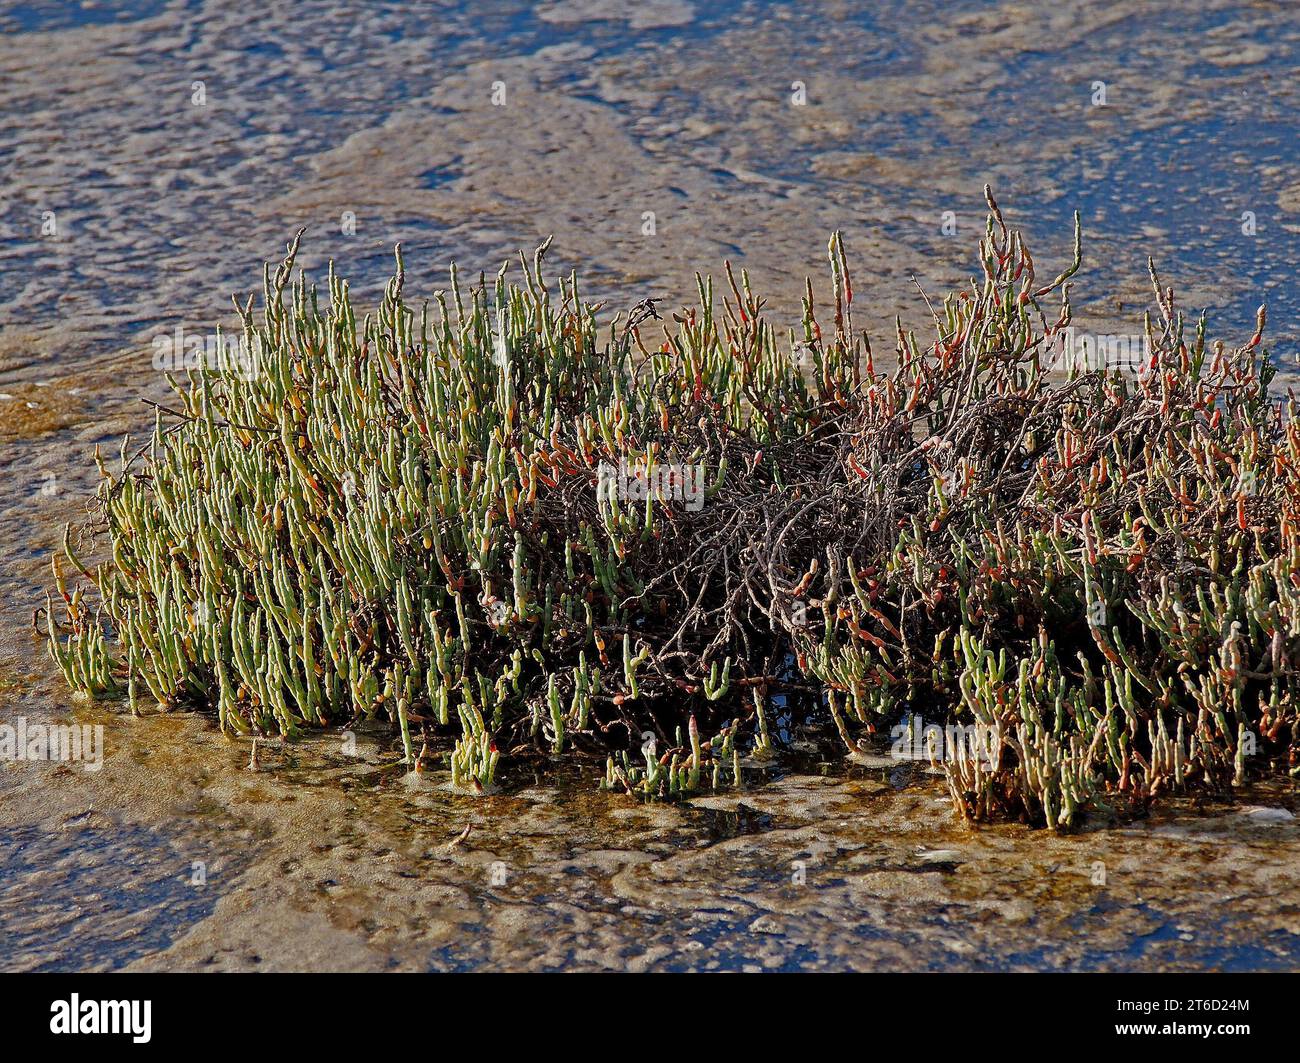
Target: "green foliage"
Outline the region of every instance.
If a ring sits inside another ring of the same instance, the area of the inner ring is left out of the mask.
[[[54,565],[67,619],[48,618],[51,652],[71,685],[87,694],[210,708],[230,734],[284,733],[383,714],[400,730],[408,762],[417,736],[450,740],[454,785],[490,789],[501,755],[606,754],[609,788],[664,797],[742,781],[742,747],[770,755],[769,696],[813,692],[851,747],[857,730],[917,713],[989,727],[999,736],[994,757],[947,761],[955,805],[976,819],[1011,815],[1066,828],[1086,812],[1128,812],[1166,789],[1243,782],[1250,762],[1297,756],[1295,654],[1300,627],[1300,551],[1296,517],[1300,432],[1267,394],[1271,370],[1256,337],[1235,352],[1185,333],[1183,317],[1158,281],[1141,372],[1047,370],[1070,320],[1068,282],[1080,261],[1041,286],[1028,251],[991,201],[978,278],[934,309],[935,337],[928,347],[899,330],[896,369],[879,373],[852,321],[853,291],[840,238],[830,241],[833,325],[823,332],[810,283],[798,334],[777,335],[743,273],[717,305],[711,280],[653,341],[654,303],[640,303],[601,334],[574,276],[553,284],[542,275],[543,245],[512,285],[507,270],[468,289],[452,271],[450,291],[417,308],[406,305],[401,255],[378,312],[358,323],[345,284],[330,271],[325,296],[292,270],[298,242],[264,284],[264,307],[240,306],[250,373],[190,371],[144,447],[103,471],[94,568],[64,539],[77,587]],[[633,759],[648,730],[667,752]]]

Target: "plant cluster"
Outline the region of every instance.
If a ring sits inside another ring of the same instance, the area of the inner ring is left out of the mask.
[[[265,276],[263,308],[240,304],[247,375],[195,370],[174,381],[176,404],[157,408],[152,439],[103,473],[92,530],[104,560],[89,565],[69,535],[54,574],[66,616],[47,610],[51,651],[71,684],[87,694],[210,708],[230,734],[284,733],[383,714],[398,727],[410,762],[418,740],[458,734],[449,765],[458,786],[490,788],[501,756],[575,752],[608,756],[605,786],[662,797],[743,780],[743,758],[771,753],[773,703],[809,698],[854,750],[867,734],[909,715],[981,724],[1000,736],[992,759],[958,757],[945,763],[955,805],[970,818],[1018,817],[1064,829],[1086,812],[1128,813],[1166,790],[1241,783],[1253,758],[1296,764],[1300,574],[1300,427],[1268,392],[1273,371],[1256,335],[1236,350],[1207,342],[1204,318],[1191,328],[1152,268],[1157,310],[1146,317],[1142,366],[1055,371],[1081,248],[1077,226],[1072,266],[1047,283],[991,198],[976,278],[935,307],[930,341],[899,328],[893,369],[876,370],[868,338],[853,329],[853,290],[841,238],[830,240],[832,300],[819,306],[808,283],[799,330],[782,335],[768,321],[746,275],[726,270],[726,291],[699,277],[699,303],[664,322],[649,299],[616,317],[603,335],[575,276],[548,282],[539,249],[514,285],[506,270],[467,286],[456,273],[432,305],[408,306],[401,255],[378,312],[357,322],[346,284],[330,271],[324,300],[288,257]],[[655,486],[690,484],[695,470],[702,505]]]

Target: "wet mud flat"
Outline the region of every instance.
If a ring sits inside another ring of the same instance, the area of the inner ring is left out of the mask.
[[[71,706],[58,719],[104,724],[106,756],[99,772],[74,764],[15,763],[0,769],[0,921],[6,970],[469,970],[1260,970],[1300,968],[1300,827],[1293,794],[1264,787],[1234,802],[1171,801],[1148,819],[1061,836],[1009,824],[972,829],[956,821],[942,780],[912,763],[846,769],[841,761],[774,777],[737,792],[672,804],[647,804],[594,789],[596,772],[557,768],[507,778],[503,794],[475,799],[448,793],[441,771],[414,777],[395,764],[394,738],[383,728],[261,744],[253,767],[249,743],[226,741],[202,716],[183,714],[134,718]],[[13,677],[3,688],[4,717],[49,699]]]

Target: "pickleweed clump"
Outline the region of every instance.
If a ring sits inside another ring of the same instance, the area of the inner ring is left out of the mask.
[[[152,439],[102,469],[96,516],[53,562],[63,618],[47,608],[51,651],[72,686],[86,694],[209,709],[231,735],[283,734],[382,715],[399,731],[408,763],[423,744],[442,742],[453,783],[478,792],[491,788],[499,763],[532,755],[598,757],[609,790],[661,798],[743,783],[747,765],[780,753],[776,706],[803,697],[855,753],[869,733],[922,718],[969,729],[979,744],[951,743],[942,758],[956,809],[974,820],[1013,817],[1066,829],[1086,814],[1128,815],[1167,790],[1231,788],[1270,766],[1296,771],[1300,569],[1300,436],[1293,403],[1274,400],[1260,327],[1243,347],[1208,344],[1204,317],[1191,328],[1153,269],[1155,305],[1136,337],[1081,339],[1071,320],[1069,284],[1082,259],[1077,217],[1072,264],[1045,284],[991,196],[976,278],[935,307],[932,340],[899,329],[893,369],[877,370],[867,338],[853,329],[853,288],[840,235],[829,242],[832,299],[820,307],[809,282],[798,329],[779,334],[744,274],[698,280],[698,304],[665,318],[645,299],[601,328],[574,275],[554,282],[542,273],[545,245],[510,272],[466,286],[453,268],[448,291],[408,306],[401,252],[379,309],[358,322],[345,283],[330,270],[324,298],[293,266],[298,243],[265,279],[262,310],[243,303],[240,373],[200,366],[173,380],[176,401],[156,407]]]

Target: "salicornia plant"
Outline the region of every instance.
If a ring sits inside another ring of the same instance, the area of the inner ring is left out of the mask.
[[[809,283],[798,332],[778,335],[744,276],[727,269],[724,295],[701,278],[698,305],[663,320],[647,300],[601,329],[574,276],[555,283],[542,276],[543,247],[517,273],[467,287],[456,274],[431,304],[407,305],[401,254],[381,306],[361,322],[332,268],[324,295],[291,270],[298,244],[265,280],[263,309],[242,305],[244,372],[191,371],[157,413],[151,440],[102,469],[96,542],[83,561],[69,536],[54,571],[66,618],[48,617],[51,651],[72,686],[88,694],[210,708],[229,734],[283,733],[378,715],[391,719],[411,763],[416,742],[446,736],[454,783],[481,791],[493,783],[500,755],[605,755],[608,788],[659,797],[743,782],[743,757],[772,754],[771,700],[809,696],[852,748],[865,731],[918,716],[995,735],[981,755],[944,755],[953,801],[969,817],[1015,816],[1066,828],[1085,812],[1127,813],[1167,789],[1244,782],[1252,764],[1295,763],[1300,622],[1300,430],[1267,390],[1273,372],[1256,336],[1235,351],[1207,343],[1203,319],[1192,331],[1152,269],[1157,304],[1128,360],[1074,358],[1068,283],[1081,258],[1047,283],[991,199],[977,278],[931,310],[935,336],[925,344],[900,328],[895,368],[881,372],[853,322],[853,291],[841,239],[830,241],[833,300],[821,309]]]

